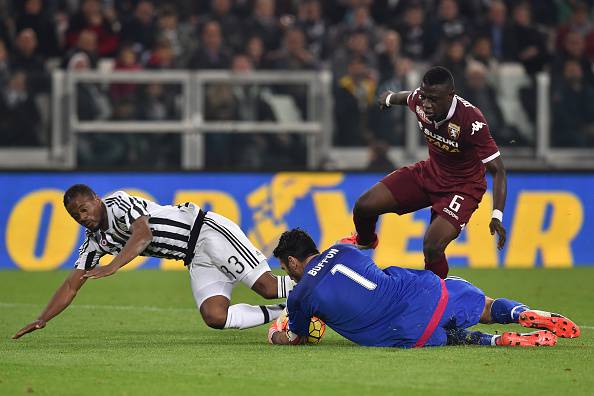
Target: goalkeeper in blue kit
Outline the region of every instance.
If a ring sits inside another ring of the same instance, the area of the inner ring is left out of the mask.
[[[283,233],[274,253],[289,276],[298,283],[288,297],[287,305],[289,318],[287,330],[274,322],[269,331],[269,342],[275,344],[300,344],[307,338],[311,316],[318,317],[339,334],[359,345],[403,348],[468,344],[502,346],[551,346],[556,344],[557,337],[572,338],[579,336],[580,331],[577,325],[563,315],[531,309],[524,304],[504,298],[492,299],[475,286],[461,278],[449,277],[443,280],[430,271],[406,269],[394,266],[381,270],[372,260],[351,244],[337,244],[320,253],[310,236],[300,228]],[[505,332],[499,336],[466,329],[479,323],[517,323],[524,327],[540,329],[529,333]]]

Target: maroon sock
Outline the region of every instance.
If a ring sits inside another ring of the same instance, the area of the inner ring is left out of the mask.
[[[425,259],[425,269],[430,270],[443,279],[447,277],[448,272],[449,268],[446,256],[443,254],[436,259],[429,263]]]

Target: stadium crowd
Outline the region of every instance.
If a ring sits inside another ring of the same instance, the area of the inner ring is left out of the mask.
[[[40,146],[49,143],[48,106],[52,69],[79,70],[96,69],[105,59],[112,59],[113,70],[224,69],[244,74],[253,70],[332,70],[334,79],[335,127],[333,138],[335,146],[367,146],[371,151],[370,169],[385,170],[392,166],[386,156],[387,146],[403,144],[405,107],[380,113],[374,101],[380,91],[409,89],[405,76],[413,69],[440,64],[450,69],[455,77],[457,92],[483,111],[499,144],[534,145],[507,122],[497,99],[499,64],[511,62],[521,64],[530,80],[518,93],[523,110],[533,124],[536,116],[536,74],[542,71],[551,72],[552,143],[558,146],[581,146],[594,144],[594,27],[592,20],[594,1],[564,0],[253,0],[172,1],[156,0],[0,0],[0,133],[2,146]],[[77,116],[82,120],[171,120],[180,118],[179,86],[156,83],[144,84],[119,83],[108,86],[97,84],[78,84]],[[233,135],[206,134],[206,166],[210,169],[235,169],[302,168],[306,150],[300,136],[267,134]],[[175,134],[88,134],[79,141],[79,164],[84,167],[135,166],[161,169],[179,167],[180,137]],[[302,119],[308,119],[305,90],[299,86],[232,86],[213,83],[206,91],[205,118],[209,120],[275,120],[277,115],[263,93],[268,89],[291,96]]]

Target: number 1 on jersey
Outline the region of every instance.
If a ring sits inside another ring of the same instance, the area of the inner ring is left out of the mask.
[[[339,272],[346,276],[355,282],[369,290],[374,290],[377,286],[377,285],[359,274],[351,269],[341,264],[336,264],[330,269],[332,276]]]

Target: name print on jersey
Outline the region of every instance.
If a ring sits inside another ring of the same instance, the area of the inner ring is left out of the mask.
[[[339,251],[338,249],[331,248],[329,251],[323,259],[311,269],[307,272],[308,274],[312,276],[316,276],[318,273],[324,266],[328,261],[330,259],[334,257]]]

